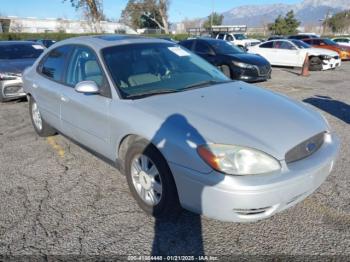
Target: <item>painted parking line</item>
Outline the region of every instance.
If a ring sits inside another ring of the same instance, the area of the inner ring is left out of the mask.
[[[59,145],[56,140],[55,137],[52,136],[47,138],[47,143],[56,151],[59,156],[63,158],[65,154],[65,152],[64,148]]]

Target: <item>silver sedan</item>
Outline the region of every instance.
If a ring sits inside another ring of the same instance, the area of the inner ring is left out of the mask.
[[[41,137],[62,133],[97,155],[116,164],[126,176],[130,190],[140,207],[146,212],[157,217],[168,216],[181,211],[181,207],[211,218],[227,221],[248,222],[266,218],[300,202],[318,188],[331,172],[339,149],[339,142],[322,116],[310,107],[283,96],[252,85],[237,81],[231,81],[218,70],[199,57],[174,43],[165,40],[126,36],[109,35],[73,38],[63,41],[48,49],[31,68],[24,72],[24,89],[29,98],[30,114],[34,128]]]
[[[42,45],[32,42],[28,41],[1,41],[0,44],[0,102],[6,101],[23,97],[26,95],[23,90],[22,85],[22,73],[25,68],[31,66],[39,56],[40,56],[44,49]]]

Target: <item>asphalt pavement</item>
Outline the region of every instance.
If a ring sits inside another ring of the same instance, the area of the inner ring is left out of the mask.
[[[350,76],[350,62],[344,62],[342,67],[334,71],[312,72],[310,77],[298,76],[299,70],[284,68],[273,68],[272,79],[257,85],[282,93],[316,107],[327,119],[335,132],[341,139],[341,151],[333,172],[326,181],[314,194],[295,206],[266,220],[249,224],[227,223],[208,219],[185,211],[179,218],[169,222],[156,221],[142,212],[130,194],[125,177],[111,166],[76,145],[61,135],[48,138],[40,138],[35,134],[30,121],[27,101],[16,101],[0,104],[0,256],[13,256],[17,258],[40,256],[60,256],[63,260],[76,255],[114,257],[121,255],[148,256],[152,254],[173,255],[222,255],[229,260],[241,255],[256,258],[263,255],[274,257],[286,255],[314,258],[322,256],[340,256],[344,259],[350,255]]]

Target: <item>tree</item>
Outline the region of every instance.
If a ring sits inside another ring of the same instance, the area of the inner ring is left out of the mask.
[[[292,11],[291,9],[284,17],[280,15],[276,18],[274,23],[270,24],[269,28],[274,34],[279,35],[288,35],[296,33],[298,28],[300,24],[300,22],[295,18],[293,9]]]
[[[163,30],[167,34],[169,33],[168,10],[170,4],[170,0],[129,0],[125,8],[122,12],[121,21],[129,25],[135,29],[140,28],[158,28]]]
[[[324,20],[323,25],[325,27],[330,27],[331,31],[335,33],[343,33],[349,28],[350,22],[350,12],[348,9],[347,11],[343,11],[336,14],[331,17],[328,17]]]
[[[101,33],[101,29],[100,22],[104,19],[103,8],[102,10],[103,0],[63,0],[63,2],[65,2],[69,1],[76,10],[82,10],[84,15],[90,23],[92,25],[92,29],[97,33]]]
[[[219,14],[215,12],[212,13],[212,14],[208,16],[207,20],[204,22],[203,27],[207,29],[210,29],[212,25],[221,25],[223,20],[224,16]]]

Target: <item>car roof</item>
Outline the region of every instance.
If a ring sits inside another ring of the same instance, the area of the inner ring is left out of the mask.
[[[103,35],[83,36],[71,38],[59,42],[55,46],[59,46],[67,44],[78,44],[87,45],[96,49],[102,49],[107,47],[121,45],[139,43],[170,43],[170,41],[162,39],[156,38],[149,38],[141,36],[135,35],[121,35],[112,34],[108,35]]]

